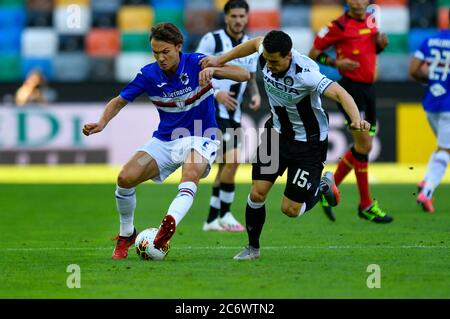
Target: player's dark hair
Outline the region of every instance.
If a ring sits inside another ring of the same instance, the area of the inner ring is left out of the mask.
[[[235,9],[237,8],[241,9],[245,9],[246,13],[250,12],[249,11],[249,6],[246,0],[230,0],[225,4],[224,9],[224,13],[227,14],[228,14],[231,9]]]
[[[289,35],[282,31],[276,30],[272,30],[264,37],[263,44],[265,50],[269,53],[274,53],[279,52],[282,57],[284,57],[288,55],[292,48],[292,41]]]
[[[165,22],[154,25],[151,29],[150,40],[150,42],[152,38],[156,40],[174,44],[174,45],[183,44],[183,36],[181,32],[174,24],[166,22]]]

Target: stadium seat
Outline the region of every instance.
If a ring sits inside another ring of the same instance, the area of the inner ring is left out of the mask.
[[[381,28],[384,32],[391,33],[407,33],[409,29],[409,11],[407,7],[401,6],[387,6],[382,8],[380,16],[380,22]]]
[[[408,5],[408,0],[375,0],[374,3],[381,6],[404,6]]]
[[[154,61],[149,53],[121,53],[116,57],[115,66],[115,79],[120,82],[127,82],[132,80],[140,70],[144,66]]]
[[[53,28],[27,28],[22,32],[21,45],[21,49],[23,57],[52,57],[57,55],[58,43],[58,38],[56,33]]]
[[[217,29],[218,21],[218,15],[215,10],[196,10],[198,9],[192,10],[189,9],[185,11],[185,20],[184,22],[187,33],[201,34],[205,33],[209,31]]]
[[[94,0],[96,1],[91,1],[91,7],[93,12],[114,12],[118,11],[121,5],[122,1],[120,0]]]
[[[59,7],[63,6],[63,7],[71,5],[88,6],[90,5],[91,0],[55,0],[55,6],[59,6]],[[95,2],[97,0],[95,0],[91,2]]]
[[[0,82],[17,81],[21,79],[21,63],[22,61],[19,55],[14,54],[6,53],[0,53]]]
[[[59,52],[80,52],[84,51],[84,36],[80,35],[59,35]]]
[[[59,6],[54,9],[53,14],[53,19],[55,28],[58,33],[63,34],[84,34],[88,32],[91,27],[91,11],[90,7],[84,6],[80,6],[71,8],[68,6]]]
[[[414,53],[419,47],[422,43],[427,37],[432,36],[438,33],[438,29],[430,28],[428,29],[411,29],[408,35],[409,35],[409,39],[408,43],[409,45],[409,51],[410,53]]]
[[[223,11],[225,4],[229,1],[227,0],[214,0],[215,9],[218,11]]]
[[[0,28],[0,53],[2,53],[15,54],[20,55],[21,49],[21,37],[22,29],[18,28]]]
[[[169,21],[171,22],[181,29],[184,29],[184,10],[182,9],[170,8],[159,8],[155,10],[155,24],[162,22],[166,22]]]
[[[120,32],[116,29],[102,29],[92,29],[86,36],[86,40],[85,45],[86,53],[90,56],[114,56],[118,54],[120,50]]]
[[[53,63],[52,59],[48,58],[25,58],[22,60],[21,69],[21,78],[25,78],[29,73],[31,71],[35,69],[39,69],[48,81],[53,79]]]
[[[399,53],[406,54],[408,51],[408,34],[390,33],[387,34],[389,40],[389,44],[386,48],[384,52],[389,53]]]
[[[162,9],[183,9],[189,4],[187,3],[192,1],[179,0],[161,1],[160,1],[155,0],[151,1],[151,4],[155,10]]]
[[[293,43],[293,47],[301,53],[307,55],[308,55],[309,52],[312,46],[314,38],[314,34],[310,28],[299,28],[292,27],[288,28],[283,28],[282,30],[291,36],[292,41]]]
[[[342,6],[338,5],[316,5],[311,7],[311,27],[316,34],[320,29],[326,26],[332,21],[342,15],[344,11]]]
[[[115,77],[115,58],[97,57],[93,57],[89,59],[90,68],[89,66],[89,79],[93,81],[97,81],[102,82],[106,81],[109,82]]]
[[[106,11],[93,11],[92,14],[92,27],[95,28],[115,28],[117,24],[116,22],[117,18],[116,13],[113,11],[110,12]]]
[[[124,32],[127,31],[133,32],[134,31],[149,31],[151,27],[154,23],[154,12],[152,8],[148,6],[122,6],[118,13],[118,24],[120,31]]]
[[[449,28],[449,8],[447,7],[443,7],[438,9],[438,28],[441,29],[445,29]]]
[[[25,9],[21,7],[5,6],[0,6],[0,28],[19,27],[24,27],[26,23],[26,11]]]
[[[269,11],[277,11],[281,9],[281,1],[279,0],[249,0],[247,1],[251,9],[250,11],[254,10]]]
[[[264,30],[268,31],[274,29],[280,29],[280,12],[277,10],[251,10],[249,16],[248,28],[250,32]]]
[[[27,10],[33,10],[40,11],[51,12],[53,9],[53,0],[27,0],[26,2],[26,6]]]
[[[27,13],[27,21],[26,25],[29,27],[51,27],[53,24],[53,13],[50,11],[32,10],[28,10]]]
[[[147,32],[143,33],[122,33],[121,36],[121,51],[124,52],[146,52],[150,53],[151,49],[149,41],[149,35]]]
[[[344,1],[338,0],[312,0],[310,1],[313,6],[316,5],[342,5]]]
[[[122,0],[122,5],[148,5],[153,1],[146,0]]]
[[[63,53],[54,58],[54,80],[68,82],[76,82],[83,81],[87,80],[89,73],[89,62],[88,58],[85,54],[79,53]]]
[[[410,28],[434,28],[437,23],[437,17],[436,0],[410,0],[409,4],[410,18]]]
[[[300,5],[287,5],[282,8],[281,15],[281,21],[282,27],[301,27],[301,28],[310,26],[310,9],[308,6]]]
[[[214,9],[214,6],[212,1],[208,0],[190,0],[185,2],[185,9],[188,10],[207,10]]]

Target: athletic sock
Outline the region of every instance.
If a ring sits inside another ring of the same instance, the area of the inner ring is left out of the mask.
[[[259,203],[252,202],[249,195],[246,208],[246,227],[248,235],[249,241],[249,245],[255,248],[259,248],[260,246],[259,240],[265,220],[266,214],[265,206],[265,202]]]
[[[336,186],[340,185],[340,184],[348,174],[354,167],[355,159],[353,155],[352,151],[350,148],[344,155],[340,160],[337,167],[335,172],[334,175]]]
[[[220,217],[223,217],[226,213],[230,211],[230,207],[234,199],[235,191],[235,184],[233,183],[221,183],[220,186],[220,190],[219,194],[220,200]]]
[[[354,166],[356,179],[359,192],[360,196],[360,203],[359,205],[361,209],[365,209],[371,206],[373,201],[369,191],[368,174],[368,155],[357,153],[353,146],[351,150],[355,159]]]
[[[427,173],[425,181],[425,185],[422,191],[428,198],[431,198],[434,191],[439,184],[444,175],[445,175],[446,169],[450,160],[450,154],[442,150],[434,152],[434,153],[429,162],[428,165]]]
[[[119,235],[124,237],[128,237],[132,235],[134,231],[134,211],[136,207],[136,192],[135,188],[122,188],[117,185],[115,193],[116,201],[116,206],[120,216],[120,228]]]
[[[221,207],[219,195],[219,191],[220,189],[218,185],[217,187],[213,187],[212,192],[212,194],[210,200],[210,207],[209,214],[207,219],[207,223],[210,223],[216,219],[219,215],[220,207]]]
[[[179,190],[177,195],[169,207],[167,215],[173,216],[177,225],[181,221],[188,211],[192,205],[195,194],[197,190],[197,185],[193,182],[184,182],[179,184],[178,190]]]

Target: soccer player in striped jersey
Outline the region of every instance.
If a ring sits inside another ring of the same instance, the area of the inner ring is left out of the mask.
[[[255,111],[259,109],[261,100],[256,80],[257,57],[255,53],[254,55],[231,61],[230,64],[240,66],[248,70],[251,74],[251,81],[247,82],[238,82],[226,79],[213,81],[216,111],[216,120],[219,128],[222,132],[222,151],[218,154],[223,154],[222,158],[216,157],[219,164],[219,169],[214,182],[210,202],[209,216],[203,226],[203,231],[244,231],[244,227],[238,222],[231,212],[230,207],[234,199],[235,183],[235,175],[239,165],[238,160],[239,156],[238,151],[241,145],[236,134],[230,134],[230,130],[233,131],[241,127],[241,107],[244,97],[244,91],[248,88],[251,101],[249,108]],[[245,0],[229,0],[224,7],[225,28],[205,34],[200,41],[196,52],[208,55],[221,55],[241,43],[250,39],[244,32],[248,19],[249,6]]]
[[[115,117],[121,109],[140,95],[146,93],[158,110],[160,123],[152,138],[136,152],[119,173],[115,195],[120,218],[120,229],[112,259],[122,259],[128,257],[128,248],[133,244],[137,234],[133,221],[136,204],[136,186],[150,179],[156,182],[162,182],[179,167],[182,166],[182,175],[178,193],[168,209],[153,243],[156,248],[166,251],[168,247],[168,242],[175,232],[177,226],[192,205],[197,188],[200,179],[207,176],[211,166],[214,161],[219,143],[216,139],[217,129],[214,112],[214,101],[211,81],[213,77],[220,78],[227,78],[237,81],[248,81],[251,75],[244,69],[234,66],[201,69],[199,62],[204,55],[196,53],[186,54],[181,52],[183,37],[178,28],[170,23],[160,23],[151,28],[150,43],[156,62],[144,66],[132,81],[114,98],[107,104],[99,122],[84,124],[83,133],[88,136],[102,131],[111,119]]]
[[[437,138],[438,147],[431,155],[425,177],[419,184],[419,193],[416,200],[422,207],[425,212],[432,213],[435,211],[432,198],[434,191],[439,184],[445,174],[450,158],[450,78],[449,74],[450,66],[450,30],[446,29],[435,35],[424,40],[416,52],[410,64],[410,74],[416,80],[427,84],[427,90],[423,100],[423,106],[427,116],[430,125]]]
[[[246,208],[246,225],[249,241],[248,246],[233,258],[237,260],[245,260],[259,258],[260,238],[266,215],[265,204],[268,193],[278,177],[287,170],[287,181],[281,204],[281,211],[289,217],[297,217],[312,209],[322,194],[333,207],[339,203],[339,193],[334,182],[334,178],[332,172],[327,172],[321,177],[326,160],[328,141],[328,117],[321,103],[321,94],[342,104],[351,119],[351,127],[356,130],[368,130],[371,124],[361,119],[356,104],[352,98],[343,88],[320,73],[318,65],[309,58],[292,49],[292,40],[285,32],[273,30],[264,37],[259,37],[241,44],[220,57],[208,56],[201,61],[203,67],[219,66],[229,61],[258,52],[266,92],[268,96],[271,110],[271,118],[266,124],[267,129],[258,148],[256,160],[252,169],[252,185]],[[270,164],[267,160],[266,154],[270,154]]]

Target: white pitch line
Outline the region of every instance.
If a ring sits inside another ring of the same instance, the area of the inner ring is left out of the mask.
[[[450,249],[450,246],[436,246],[414,245],[386,246],[379,245],[374,246],[262,246],[261,250],[287,250],[292,249],[296,250],[307,249],[317,250],[324,249],[338,250],[351,249]],[[111,247],[33,247],[0,248],[0,252],[34,251],[86,251],[109,250],[113,249],[112,245]],[[176,246],[170,248],[174,250],[238,250],[243,248],[243,246]]]

